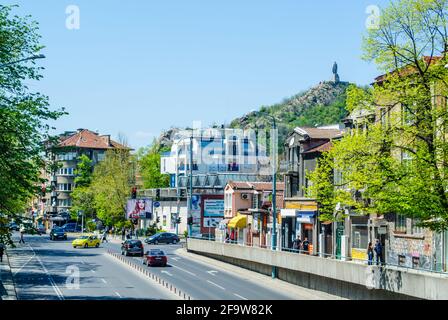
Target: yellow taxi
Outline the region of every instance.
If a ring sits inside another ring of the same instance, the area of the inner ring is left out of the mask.
[[[72,244],[73,248],[82,247],[86,248],[90,247],[94,247],[98,248],[100,244],[100,241],[97,236],[93,235],[84,235],[86,236],[81,236],[73,241]]]

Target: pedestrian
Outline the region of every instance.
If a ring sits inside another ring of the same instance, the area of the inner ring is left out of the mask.
[[[102,238],[102,243],[107,242],[108,242],[107,237],[107,231],[106,229],[103,233]]]
[[[376,243],[374,249],[376,256],[376,264],[378,265],[383,262],[382,255],[382,246],[379,240],[380,239],[376,239]]]
[[[303,253],[308,254],[309,254],[309,248],[310,242],[309,242],[307,237],[305,237],[303,243],[302,242],[302,247]]]
[[[294,239],[293,246],[293,250],[296,252],[300,253],[300,251],[302,247],[302,242],[300,237],[299,234],[295,240]]]
[[[5,248],[3,243],[0,243],[0,262],[3,262],[3,258],[4,250]]]
[[[227,232],[226,231],[225,242],[225,243],[229,243],[230,239],[229,233]]]
[[[374,252],[373,245],[371,241],[370,243],[369,241],[367,250],[368,258],[368,265],[372,265],[373,264]]]
[[[19,243],[21,243],[25,244],[24,237],[25,229],[23,225],[20,228],[20,239]]]

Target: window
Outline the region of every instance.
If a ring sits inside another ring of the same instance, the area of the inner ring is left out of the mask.
[[[259,207],[259,194],[254,193],[252,196],[252,208],[254,209],[258,209]]]
[[[424,228],[418,226],[419,220],[417,219],[412,219],[412,234],[417,235],[422,235],[424,232]]]
[[[405,105],[403,105],[402,108],[402,117],[403,121],[402,124],[405,125],[413,125],[414,123],[415,118],[411,110]]]
[[[57,159],[63,161],[67,161],[76,160],[77,157],[77,153],[75,152],[68,152],[64,153],[61,153],[57,155]]]
[[[74,168],[59,168],[58,171],[58,175],[74,175]]]
[[[58,184],[58,191],[72,191],[72,184],[70,183],[61,183],[63,184]]]
[[[228,193],[226,193],[225,196],[225,208],[227,209],[231,209],[232,207],[232,194]]]
[[[368,243],[368,229],[367,225],[360,225],[352,224],[352,248],[359,249],[367,249]]]
[[[99,152],[98,155],[98,161],[103,161],[105,157],[105,153],[103,152]]]
[[[61,207],[70,207],[71,205],[71,199],[58,199],[58,206]]]
[[[397,214],[395,220],[395,232],[398,233],[406,233],[406,222],[407,220],[405,216]]]
[[[411,154],[405,151],[402,151],[401,154],[401,159],[402,163],[406,165],[410,163],[412,161],[412,157]]]

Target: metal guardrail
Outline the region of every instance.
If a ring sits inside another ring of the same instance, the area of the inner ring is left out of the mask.
[[[186,300],[192,300],[191,296],[185,292],[182,291],[175,286],[153,273],[149,272],[148,268],[137,264],[121,255],[109,249],[107,252],[108,254],[141,273],[165,288],[169,290],[176,295],[178,295],[181,299]]]
[[[277,247],[276,251],[284,252],[295,253],[299,255],[306,255],[324,258],[325,259],[332,259],[350,263],[357,263],[369,265],[376,265],[384,267],[390,267],[404,270],[409,271],[434,274],[448,277],[448,271],[434,270],[435,269],[421,267],[417,268],[389,263],[382,261],[377,264],[376,257],[370,261],[367,259],[359,259],[348,256],[330,254],[319,252],[313,254],[308,251],[300,250],[289,248],[281,248]],[[226,241],[222,241],[214,239],[190,236],[189,238],[198,240],[218,242],[227,245],[247,247],[254,248],[260,248],[269,250],[273,250],[271,245],[254,245],[247,242],[240,242],[232,240]],[[188,245],[188,238],[187,243]]]

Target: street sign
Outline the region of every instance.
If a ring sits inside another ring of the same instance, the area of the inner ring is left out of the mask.
[[[153,204],[155,208],[161,207],[160,206],[160,202],[156,202],[158,201],[154,202],[154,204]]]

